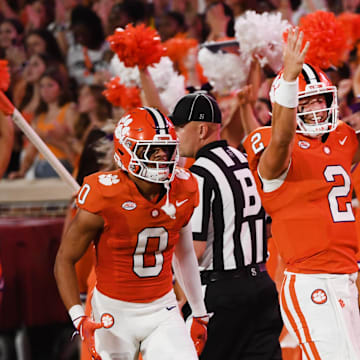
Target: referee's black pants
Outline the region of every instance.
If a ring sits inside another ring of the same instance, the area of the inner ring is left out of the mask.
[[[254,273],[245,272],[239,277],[210,282],[206,287],[205,300],[208,312],[214,313],[208,324],[208,339],[203,352],[199,359],[204,360],[278,360],[282,359],[279,338],[283,325],[281,317],[277,291],[274,283],[266,271]]]

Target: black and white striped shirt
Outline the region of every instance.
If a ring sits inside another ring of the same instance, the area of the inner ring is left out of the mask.
[[[196,161],[190,169],[197,179],[199,184],[200,200],[199,206],[195,210],[191,220],[194,240],[207,241],[205,252],[199,260],[200,270],[213,270],[218,271],[234,269],[239,269],[245,266],[265,262],[267,256],[265,212],[262,207],[260,198],[257,191],[255,181],[249,169],[246,156],[236,149],[228,146],[226,141],[214,141],[200,149],[196,156]]]

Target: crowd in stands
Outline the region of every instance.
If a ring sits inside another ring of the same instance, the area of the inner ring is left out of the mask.
[[[234,36],[234,22],[249,10],[259,13],[281,13],[283,18],[296,25],[303,16],[316,10],[332,11],[336,15],[345,12],[358,12],[360,2],[350,1],[305,0],[301,1],[275,0],[259,1],[234,0],[218,1],[183,1],[107,0],[26,1],[19,0],[10,2],[2,1],[0,9],[0,58],[8,61],[11,74],[11,81],[7,95],[68,170],[76,172],[86,136],[95,125],[98,129],[107,118],[115,118],[114,113],[122,113],[114,105],[110,113],[102,104],[101,90],[114,74],[111,70],[111,60],[114,55],[106,39],[119,27],[124,28],[130,23],[136,25],[143,23],[156,29],[163,43],[179,35],[196,40],[197,44],[231,38]],[[233,91],[226,94],[214,91],[218,98],[225,119],[223,133],[233,146],[239,146],[244,133],[237,110],[249,101],[260,124],[268,124],[270,107],[268,91],[274,72],[269,66],[260,68],[255,61],[248,73],[247,87],[243,86],[235,97]],[[16,127],[10,162],[4,176],[10,179],[26,177],[49,177],[57,175]],[[357,74],[357,56],[355,47],[346,63],[336,69],[331,69],[330,76],[339,88],[341,117],[345,117],[357,112],[356,95],[353,90],[352,81]],[[184,87],[200,87],[206,81],[196,69],[196,49],[192,60],[187,61]],[[89,109],[91,100],[94,108],[99,107],[96,114]],[[348,117],[351,123],[356,123],[356,115]]]

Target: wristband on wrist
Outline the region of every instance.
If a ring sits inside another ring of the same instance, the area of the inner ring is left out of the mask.
[[[275,90],[274,95],[274,99],[276,103],[284,107],[291,108],[296,108],[298,105],[298,79],[294,81],[290,82],[284,80],[282,76],[279,82],[279,87]]]
[[[76,329],[77,329],[80,323],[82,318],[86,316],[83,308],[80,304],[76,304],[70,308],[68,312],[73,323]]]

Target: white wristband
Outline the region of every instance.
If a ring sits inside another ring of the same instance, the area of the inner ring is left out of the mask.
[[[82,317],[86,316],[83,308],[80,304],[76,304],[70,308],[68,312],[73,323],[76,329],[78,326],[80,322]]]
[[[296,108],[298,105],[298,79],[292,82],[289,82],[285,80],[281,77],[279,82],[279,86],[274,92],[274,99],[276,103],[284,107],[291,108]]]

